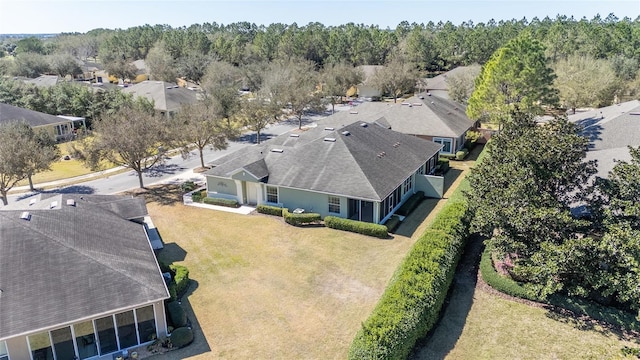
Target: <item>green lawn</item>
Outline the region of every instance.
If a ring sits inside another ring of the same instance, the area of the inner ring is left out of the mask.
[[[186,206],[174,202],[176,194],[156,194],[148,205],[148,209],[166,244],[159,256],[161,260],[187,265],[197,287],[185,301],[186,307],[193,310],[197,337],[203,337],[187,348],[170,353],[162,358],[284,359],[344,359],[354,335],[375,306],[392,274],[413,243],[413,239],[397,236],[391,240],[383,240],[321,227],[298,228],[285,224],[281,218],[263,215],[240,215]]]

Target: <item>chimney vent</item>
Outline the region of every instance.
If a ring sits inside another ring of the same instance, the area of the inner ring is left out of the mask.
[[[335,142],[336,140],[335,138],[327,137],[325,137],[324,140],[326,142]]]
[[[20,218],[24,220],[30,221],[31,215],[28,211],[25,211],[21,213]]]

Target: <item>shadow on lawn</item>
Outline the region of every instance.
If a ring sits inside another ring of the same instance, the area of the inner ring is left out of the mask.
[[[202,330],[202,327],[198,320],[189,300],[189,296],[195,292],[199,286],[199,283],[191,278],[189,288],[179,300],[189,319],[194,336],[193,342],[185,347],[162,354],[155,355],[147,358],[148,359],[165,359],[174,360],[183,359],[211,352],[211,348]]]
[[[149,203],[154,202],[162,205],[171,206],[177,203],[182,203],[183,199],[182,196],[183,192],[179,184],[161,184],[139,189],[132,190],[125,193],[126,194],[136,196],[144,196],[146,202]]]
[[[431,332],[423,339],[418,342],[409,358],[410,360],[444,359],[455,346],[463,330],[474,299],[477,280],[477,274],[481,254],[484,247],[482,238],[478,236],[471,236],[466,246],[462,257],[458,265],[451,289],[441,311],[441,317]]]

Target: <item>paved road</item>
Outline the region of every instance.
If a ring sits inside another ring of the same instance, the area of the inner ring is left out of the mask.
[[[181,155],[174,156],[166,160],[163,164],[159,164],[149,169],[143,173],[144,186],[171,181],[185,181],[191,179],[202,179],[201,175],[193,174],[193,169],[200,166],[198,151],[192,151],[187,159],[183,159]],[[139,187],[137,174],[133,171],[129,171],[106,177],[66,186],[55,189],[45,190],[52,192],[81,193],[90,194],[112,194],[134,189]],[[249,132],[242,135],[238,140],[231,142],[226,150],[214,151],[207,148],[204,152],[205,164],[244,147],[255,145],[256,140],[256,132]],[[293,118],[270,126],[261,132],[261,140],[264,141],[287,132],[298,127],[298,122]],[[9,195],[9,202],[30,197],[38,193],[32,192],[27,192]],[[314,122],[326,116],[326,114],[311,116],[303,119],[303,126]]]

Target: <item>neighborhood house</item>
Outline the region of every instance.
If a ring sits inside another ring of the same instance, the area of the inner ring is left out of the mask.
[[[210,165],[214,167],[206,172],[208,197],[235,199],[242,204],[266,204],[284,207],[296,212],[317,212],[323,217],[329,215],[375,223],[384,223],[407,198],[418,191],[424,191],[425,195],[433,197],[442,197],[444,184],[442,176],[433,176],[436,166],[441,145],[436,143],[394,131],[373,123],[359,122],[354,116],[349,123],[342,118],[332,116],[321,122],[317,127],[276,137],[264,144],[248,147],[222,158]]]
[[[41,194],[36,199],[20,201],[0,208],[0,318],[0,359],[22,360],[87,359],[112,359],[113,355],[167,335],[164,304],[169,294],[148,238],[144,221],[147,211],[144,199],[120,196],[67,194]]]
[[[76,129],[81,126],[85,128],[85,119],[81,117],[63,116],[56,116],[10,105],[4,103],[0,103],[0,124],[5,124],[13,122],[24,122],[32,128],[45,130],[54,136],[57,141],[63,141],[73,139]]]

